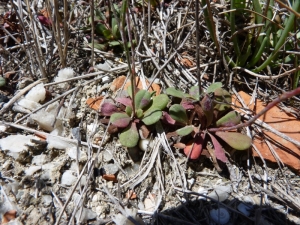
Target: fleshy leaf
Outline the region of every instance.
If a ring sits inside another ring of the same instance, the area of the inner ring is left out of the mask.
[[[154,109],[151,111],[147,111],[145,114],[143,119],[141,120],[147,125],[151,125],[157,122],[162,116],[162,111],[159,109]]]
[[[137,119],[138,118],[142,118],[143,114],[143,110],[142,109],[138,109],[136,112]]]
[[[163,111],[163,116],[162,121],[167,124],[174,125],[175,125],[176,122],[167,112]]]
[[[132,106],[132,100],[130,98],[122,97],[117,97],[115,100],[120,103],[126,106]]]
[[[117,108],[115,104],[111,101],[109,101],[103,100],[105,101],[101,104],[101,108],[100,110],[102,115],[106,116],[110,116],[114,113],[117,112]]]
[[[194,130],[194,126],[192,125],[188,126],[186,126],[182,128],[176,130],[176,133],[181,136],[185,136],[189,134]]]
[[[208,112],[212,112],[213,108],[213,99],[211,98],[207,95],[205,95],[203,99],[202,99],[200,103],[203,110]]]
[[[159,95],[158,95],[154,97],[153,98],[153,102],[151,106],[151,108],[154,108],[162,110],[166,107],[170,99],[169,98],[166,94],[161,94]]]
[[[208,133],[211,139],[214,146],[215,154],[216,158],[223,162],[227,162],[227,158],[225,154],[224,150],[221,145],[215,137],[209,133]]]
[[[194,86],[190,88],[189,93],[192,98],[196,100],[199,100],[200,98],[199,90],[199,86]]]
[[[212,98],[211,98],[206,94],[203,99],[202,99],[200,103],[206,117],[206,125],[207,127],[212,123],[213,119],[213,113],[214,103]]]
[[[233,148],[237,150],[245,150],[249,148],[251,146],[252,142],[251,138],[250,138],[246,135],[240,133],[234,132],[226,132],[218,131],[220,132],[216,132],[215,134],[222,139],[229,145]]]
[[[125,111],[128,116],[131,117],[132,113],[132,107],[130,106],[126,106]]]
[[[126,128],[120,135],[119,138],[122,145],[126,147],[132,147],[136,146],[139,140],[139,134],[135,123],[132,123],[130,127]]]
[[[186,95],[185,93],[181,91],[174,88],[174,87],[170,87],[166,89],[166,93],[169,95],[180,98],[184,98]]]
[[[129,85],[127,89],[128,96],[129,95],[132,99],[132,94],[133,90],[131,85]]]
[[[197,135],[194,140],[189,141],[184,149],[184,152],[187,157],[189,156],[190,159],[198,159],[201,154],[203,145],[204,135],[204,134],[200,135]]]
[[[239,113],[235,111],[232,111],[228,113],[217,121],[216,124],[217,127],[229,127],[234,126],[240,123],[241,119],[241,117]]]
[[[188,99],[183,99],[181,103],[180,103],[183,107],[183,108],[187,110],[190,109],[194,109],[195,108],[193,102],[186,100]]]
[[[123,113],[116,113],[112,114],[110,118],[110,122],[115,126],[120,128],[124,128],[128,126],[131,120],[131,119],[127,114]]]
[[[149,105],[151,97],[151,95],[148,91],[144,90],[140,90],[140,92],[139,90],[135,96],[135,105],[136,109],[143,109]]]
[[[231,100],[231,96],[229,92],[221,88],[217,88],[214,92],[215,96],[215,100],[219,102],[224,102],[222,103],[217,103],[214,108],[219,111],[224,111],[228,110],[231,106],[228,104],[226,103],[231,103],[232,99]]]
[[[207,89],[206,93],[210,93],[215,91],[217,89],[222,87],[222,83],[220,82],[214,82],[216,83],[212,83]]]
[[[188,120],[187,113],[186,115],[186,110],[179,104],[175,104],[170,107],[169,112],[170,116],[176,121],[184,124],[187,124]]]

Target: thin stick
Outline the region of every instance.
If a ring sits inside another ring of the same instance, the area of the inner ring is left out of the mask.
[[[200,51],[199,47],[200,48],[199,44],[200,44],[199,24],[199,0],[196,0],[195,4],[196,4],[195,10],[196,26],[196,55],[197,71],[197,75],[196,75],[198,83],[199,91],[199,93],[200,95],[202,86],[201,88],[200,70]]]
[[[298,88],[294,90],[283,94],[276,99],[270,103],[262,110],[256,115],[246,122],[235,126],[223,128],[212,128],[208,129],[209,132],[226,131],[228,131],[238,129],[244,127],[249,126],[257,120],[257,119],[268,111],[275,106],[281,102],[296,95],[300,94],[300,87],[298,87]],[[300,146],[300,144],[296,144],[299,146]]]

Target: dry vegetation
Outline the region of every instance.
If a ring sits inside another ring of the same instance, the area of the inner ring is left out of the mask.
[[[53,0],[25,1],[0,0],[0,118],[0,217],[4,225],[8,219],[13,224],[241,224],[300,224],[300,169],[285,166],[280,157],[273,152],[278,163],[272,163],[264,159],[256,147],[243,151],[236,151],[226,146],[228,162],[220,163],[213,155],[213,147],[209,142],[206,146],[206,154],[195,160],[188,160],[182,150],[175,147],[179,137],[168,137],[169,127],[159,122],[152,127],[151,144],[146,151],[141,151],[138,147],[126,148],[121,145],[117,134],[108,134],[109,118],[98,113],[96,103],[91,108],[86,102],[97,101],[100,96],[114,99],[126,83],[112,85],[113,80],[123,75],[133,84],[136,75],[146,88],[152,82],[159,84],[162,93],[171,86],[186,92],[194,85],[200,85],[200,90],[205,90],[213,83],[218,82],[240,101],[242,120],[248,125],[237,130],[252,138],[260,136],[263,130],[268,130],[283,138],[299,149],[300,141],[290,137],[258,121],[239,94],[241,90],[253,96],[252,106],[257,98],[268,104],[277,99],[278,106],[298,122],[300,113],[299,85],[300,69],[299,51],[300,41],[299,20],[300,6],[298,1],[249,0],[243,4],[238,1],[215,0],[210,2],[202,0],[196,8],[197,1],[133,1],[129,2],[96,0],[84,1]],[[278,146],[278,141],[262,139],[272,146]],[[294,156],[300,161],[299,153],[293,152]],[[262,157],[254,157],[251,152],[256,152]],[[294,132],[299,132],[299,127],[295,127]]]

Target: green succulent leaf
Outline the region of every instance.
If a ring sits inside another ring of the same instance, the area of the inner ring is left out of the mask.
[[[128,116],[131,117],[132,113],[132,107],[130,106],[126,106],[125,111]]]
[[[112,47],[119,46],[120,44],[120,42],[118,41],[112,41],[108,42],[109,46]]]
[[[167,94],[175,97],[182,98],[186,97],[186,94],[183,92],[174,88],[175,87],[169,87],[171,88],[167,88],[166,91]]]
[[[128,126],[131,120],[131,119],[127,114],[123,113],[116,113],[112,114],[110,118],[110,122],[115,126],[120,128],[124,128]]]
[[[140,90],[140,92],[139,90],[135,96],[135,105],[136,109],[142,109],[146,108],[149,104],[151,99],[151,95],[148,91],[144,90]]]
[[[170,107],[169,112],[170,116],[176,121],[184,124],[187,124],[188,120],[187,113],[186,115],[186,110],[179,104],[175,104]]]
[[[169,101],[169,97],[165,94],[159,94],[161,95],[154,96],[152,102],[152,103],[149,109],[146,110],[146,112],[149,112],[155,110],[153,109],[158,109],[163,110],[167,105]]]
[[[231,103],[232,100],[231,97],[230,93],[222,88],[218,88],[214,91],[215,99],[215,100],[219,102],[224,102],[222,103],[217,103],[214,108],[219,111],[225,111],[229,109],[230,109],[231,105],[227,103]]]
[[[98,34],[102,35],[106,40],[110,40],[112,37],[111,29],[110,31],[104,24],[100,23],[98,23],[95,28],[95,32]]]
[[[220,82],[214,82],[216,83],[212,83],[207,89],[206,93],[216,92],[215,91],[215,90],[222,87],[222,83]]]
[[[190,88],[189,93],[189,94],[193,99],[198,100],[200,99],[199,86],[194,86]]]
[[[176,133],[181,136],[185,136],[190,134],[194,129],[194,126],[192,125],[188,126],[186,126],[182,128],[176,130]]]
[[[132,123],[130,127],[128,127],[120,134],[119,139],[122,145],[126,147],[132,147],[136,146],[139,140],[139,134],[135,123]]]
[[[240,123],[241,119],[241,117],[239,113],[235,111],[232,111],[228,113],[217,121],[216,124],[217,127],[229,127],[234,126]]]
[[[139,119],[143,117],[143,110],[142,109],[138,109],[136,112],[137,119],[138,117]]]
[[[226,132],[218,131],[220,132],[216,132],[215,134],[222,139],[229,145],[233,148],[237,150],[245,150],[249,148],[251,146],[252,142],[251,138],[250,138],[246,135],[240,133],[234,132]]]
[[[133,90],[131,85],[129,85],[127,89],[128,96],[129,95],[132,99],[132,96]]]
[[[162,116],[162,111],[159,109],[154,109],[151,111],[147,111],[145,114],[143,119],[142,120],[146,125],[150,125],[154,124],[159,121]]]

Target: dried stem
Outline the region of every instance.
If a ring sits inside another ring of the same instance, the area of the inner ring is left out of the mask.
[[[298,87],[298,88],[294,90],[283,94],[276,99],[270,103],[262,110],[256,115],[251,119],[246,122],[235,126],[229,127],[223,128],[225,127],[217,128],[212,128],[208,129],[209,132],[226,131],[228,131],[238,129],[244,127],[249,126],[257,120],[257,119],[268,111],[279,103],[287,99],[300,94],[300,87]]]

